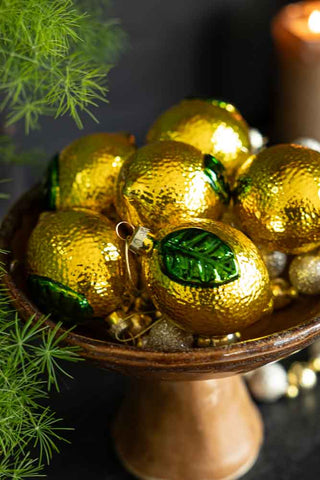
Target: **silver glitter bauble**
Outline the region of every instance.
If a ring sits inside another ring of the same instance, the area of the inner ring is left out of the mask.
[[[299,293],[305,294],[312,295],[320,294],[320,255],[318,250],[316,252],[298,256],[294,258],[290,265],[289,270],[289,276],[291,284],[297,289]]]
[[[167,317],[163,316],[161,320],[152,327],[149,334],[144,337],[143,347],[147,349],[155,350],[160,351],[179,351],[189,349],[193,346],[193,335],[179,328],[172,323]]]
[[[254,371],[251,375],[246,378],[249,388],[252,394],[257,400],[265,402],[274,402],[286,394],[288,383],[286,371],[280,363],[270,363]]]
[[[256,153],[260,150],[268,143],[268,139],[262,135],[262,134],[258,129],[254,128],[250,128],[249,132],[249,136],[251,145],[251,149],[252,153]]]
[[[283,272],[286,266],[287,262],[287,255],[279,251],[266,251],[263,249],[261,249],[261,253],[264,261],[266,265],[270,278],[273,279],[279,277]]]

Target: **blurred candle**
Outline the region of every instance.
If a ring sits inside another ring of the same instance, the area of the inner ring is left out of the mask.
[[[291,141],[297,137],[311,137],[320,141],[320,0],[293,4],[284,7],[273,20],[272,27],[272,33],[278,56],[279,81],[277,85],[276,98],[275,120],[276,136],[279,141]]]

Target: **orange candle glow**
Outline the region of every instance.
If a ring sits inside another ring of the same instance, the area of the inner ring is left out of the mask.
[[[276,125],[278,140],[283,141],[291,141],[297,137],[311,137],[320,141],[320,1],[311,1],[288,5],[281,10],[274,20],[272,26],[272,32],[278,55],[279,65],[279,81],[277,94]]]

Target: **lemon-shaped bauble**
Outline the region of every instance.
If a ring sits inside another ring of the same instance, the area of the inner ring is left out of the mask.
[[[265,149],[249,159],[239,170],[235,186],[235,212],[239,219],[243,230],[257,243],[271,250],[278,250],[284,253],[295,254],[310,251],[320,244],[320,153],[298,145],[282,144]]]
[[[51,313],[60,319],[70,320],[76,323],[95,317],[104,317],[113,311],[121,307],[128,285],[124,258],[123,243],[116,235],[114,225],[105,217],[97,213],[79,209],[69,211],[47,212],[41,214],[38,222],[29,239],[27,251],[27,260],[28,282],[31,295],[35,302],[44,313]],[[136,273],[133,262],[131,266],[133,278],[136,281]]]
[[[135,150],[133,135],[122,133],[96,133],[79,138],[73,142],[54,158],[49,167],[46,183],[46,189],[49,209],[66,209],[76,207],[86,208],[100,212],[109,211],[110,205],[114,203],[116,180],[123,163]]]
[[[165,141],[147,145],[141,148],[125,162],[120,172],[117,189],[116,206],[121,219],[131,222],[134,226],[142,225],[155,232],[169,224],[174,225],[196,218],[208,218],[217,219],[222,215],[229,201],[229,187],[224,178],[224,168],[218,160],[210,155],[204,155],[194,147],[181,142]]]
[[[185,142],[199,149],[206,154],[210,154],[218,158],[224,166],[228,175],[233,173],[236,168],[246,160],[250,151],[250,147],[249,128],[242,116],[231,104],[212,100],[187,99],[172,107],[166,111],[158,118],[150,129],[147,135],[147,142],[170,140]]]
[[[142,256],[142,270],[149,295],[159,310],[165,314],[180,327],[195,334],[208,335],[222,335],[239,331],[258,320],[272,309],[271,293],[268,272],[257,248],[242,232],[220,222],[204,220],[180,225],[176,228],[168,227],[157,235],[151,255]]]

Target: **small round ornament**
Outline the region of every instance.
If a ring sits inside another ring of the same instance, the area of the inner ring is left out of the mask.
[[[320,294],[320,253],[318,249],[316,252],[300,255],[294,258],[291,263],[289,269],[289,276],[291,282],[300,293],[310,295],[315,295]]]
[[[35,301],[44,313],[51,313],[60,319],[72,321],[76,323],[95,317],[104,317],[122,306],[124,295],[128,289],[123,247],[123,243],[116,235],[114,226],[106,217],[94,212],[78,209],[68,211],[48,212],[42,213],[37,224],[30,237],[27,250],[27,265],[29,289]],[[138,279],[134,262],[131,267],[134,282]]]
[[[174,228],[169,226],[156,236],[152,251],[142,257],[142,272],[147,290],[156,307],[180,327],[195,334],[213,336],[236,332],[255,322],[272,309],[272,303],[268,272],[257,248],[245,235],[233,228],[220,222],[205,220],[200,220],[180,225]]]
[[[286,394],[288,386],[288,381],[286,372],[283,366],[279,363],[270,363],[252,372],[246,378],[250,391],[255,398],[259,401],[266,402],[272,402],[276,401]]]
[[[229,186],[224,177],[224,168],[218,160],[210,155],[204,155],[197,149],[192,146],[181,142],[166,141],[155,143],[142,147],[129,159],[125,161],[118,179],[116,205],[118,213],[122,219],[127,220],[136,226],[143,225],[155,232],[169,224],[174,225],[196,218],[209,218],[216,219],[221,216],[229,201]]]
[[[312,366],[305,362],[294,362],[291,366],[288,372],[288,378],[290,386],[292,386],[306,390],[309,390],[315,387],[317,382],[317,376],[315,371],[310,367]]]
[[[193,344],[193,335],[190,333],[185,331],[178,327],[167,317],[163,315],[143,338],[142,346],[146,349],[161,351],[183,351],[192,348]]]
[[[295,299],[298,297],[298,293],[297,289],[284,279],[282,278],[276,278],[271,280],[271,289],[273,300],[273,304],[275,310],[283,308],[291,303]]]
[[[235,211],[239,217],[243,230],[257,243],[270,250],[278,250],[284,253],[296,254],[309,251],[313,249],[320,244],[320,198],[319,194],[320,176],[320,153],[301,146],[290,144],[282,144],[265,149],[250,158],[238,171],[234,189]]]
[[[46,182],[46,190],[47,202],[50,209],[66,209],[76,207],[87,208],[99,212],[108,212],[115,196],[115,183],[123,163],[136,149],[134,145],[134,138],[131,134],[119,133],[96,133],[79,138],[73,142],[54,158],[49,167]]]
[[[254,128],[250,128],[249,133],[250,142],[251,146],[251,152],[255,154],[257,153],[267,145],[268,141],[267,137],[263,136],[261,132],[258,129]]]
[[[186,99],[166,111],[158,118],[150,129],[147,135],[147,143],[158,141],[171,140],[185,142],[199,149],[205,154],[210,154],[219,159],[226,169],[228,175],[233,173],[235,169],[247,159],[251,147],[248,126],[243,118],[233,105],[224,102],[212,100],[190,99]]]
[[[262,257],[265,263],[268,270],[269,276],[272,280],[278,277],[283,273],[287,263],[288,258],[286,254],[278,251],[269,251],[261,248]]]

